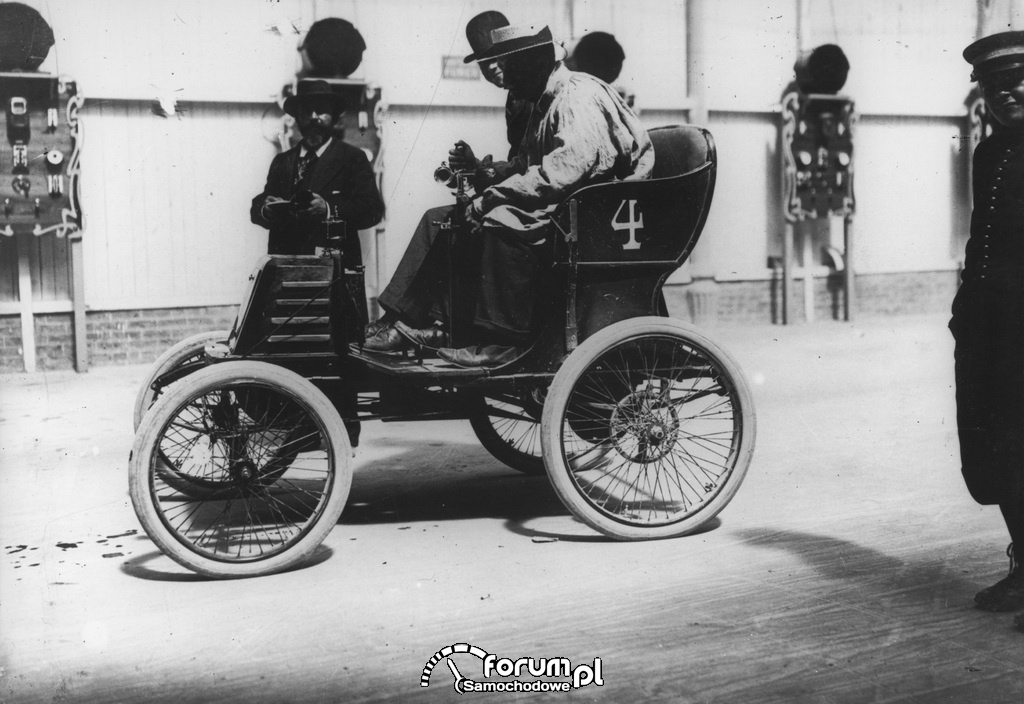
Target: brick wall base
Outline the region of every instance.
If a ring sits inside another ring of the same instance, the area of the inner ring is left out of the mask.
[[[230,328],[237,310],[235,306],[91,312],[87,316],[89,365],[120,365],[152,362],[167,348],[182,339],[198,332]],[[781,279],[726,282],[698,281],[690,284],[665,286],[665,293],[671,315],[696,323],[725,322],[780,323],[782,318]],[[853,317],[940,313],[948,311],[959,280],[956,271],[860,275],[856,279],[856,308]],[[37,315],[35,320],[37,370],[73,369],[74,345],[71,313]],[[842,278],[836,275],[814,281],[814,307],[816,320],[842,320],[844,308]],[[20,317],[0,315],[0,372],[23,371]],[[803,282],[793,281],[792,322],[804,320]]]
[[[150,363],[169,347],[184,338],[199,332],[231,328],[238,306],[217,306],[219,307],[90,312],[86,314],[89,364],[99,366]],[[74,365],[74,339],[71,313],[35,315],[36,370],[72,369]],[[20,318],[16,316],[0,316],[0,372],[24,371]]]
[[[21,346],[21,327],[20,316],[0,316],[0,372],[10,372],[23,370],[23,364]]]
[[[664,290],[670,313],[675,317],[697,323],[721,322],[782,323],[782,282],[780,278],[771,280],[723,282],[698,280],[690,284],[666,286]],[[857,275],[854,285],[855,308],[852,313],[852,318],[897,315],[936,314],[948,312],[959,283],[959,274],[953,271]],[[814,279],[814,315],[816,320],[843,320],[845,305],[842,275]],[[804,318],[804,288],[802,280],[795,280],[792,287],[793,299],[790,308],[792,322],[802,322]]]
[[[237,306],[223,306],[219,307],[100,312],[89,315],[87,319],[90,364],[101,365],[135,364],[152,362],[167,348],[186,337],[202,332],[230,328],[238,310]]]

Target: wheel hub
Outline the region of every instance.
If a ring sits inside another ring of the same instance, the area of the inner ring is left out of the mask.
[[[662,459],[672,450],[678,437],[679,421],[673,406],[653,390],[647,389],[634,392],[621,399],[612,414],[611,423],[612,436],[617,450],[624,457],[633,462],[647,463]]]
[[[245,460],[236,464],[235,469],[236,476],[243,481],[248,482],[254,475],[253,467],[251,461]]]

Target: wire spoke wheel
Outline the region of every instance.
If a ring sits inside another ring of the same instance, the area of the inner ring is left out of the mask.
[[[173,559],[195,571],[215,577],[252,576],[285,570],[307,559],[339,519],[351,485],[348,438],[336,410],[316,387],[291,371],[260,362],[228,362],[205,368],[169,388],[146,416],[136,438],[130,469],[130,492],[135,510],[150,537]]]
[[[136,396],[133,415],[134,428],[138,430],[144,416],[168,386],[187,375],[205,367],[205,346],[227,340],[229,331],[211,331],[197,334],[180,341],[164,352],[151,367],[145,380],[140,386]],[[194,498],[202,498],[221,488],[223,477],[195,477],[177,471],[170,462],[165,461],[160,471],[163,479],[170,485]]]
[[[138,430],[143,417],[166,387],[175,380],[199,368],[204,359],[205,346],[228,340],[229,332],[225,330],[219,330],[200,333],[184,339],[167,349],[153,364],[137,393],[133,413],[134,428]]]
[[[671,537],[691,533],[716,515],[732,499],[746,473],[752,455],[755,432],[755,416],[749,390],[737,365],[713,342],[692,326],[661,318],[638,318],[613,325],[587,340],[567,360],[554,379],[543,416],[544,457],[553,486],[574,515],[605,534],[622,539]]]
[[[536,475],[543,474],[544,470],[540,434],[540,420],[543,404],[543,390],[537,389],[520,395],[506,394],[480,395],[473,398],[470,419],[471,426],[481,443],[494,457],[510,467],[524,473]]]

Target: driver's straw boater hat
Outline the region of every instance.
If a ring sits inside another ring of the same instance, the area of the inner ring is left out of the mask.
[[[980,39],[969,45],[963,52],[964,59],[974,67],[970,80],[976,80],[996,72],[1024,67],[1024,31],[1010,31],[991,35]]]
[[[333,90],[328,82],[323,80],[299,80],[295,94],[287,98],[283,104],[284,112],[296,118],[296,111],[302,108],[312,101],[317,100],[325,101],[330,104],[332,112],[337,115],[343,113],[346,107],[346,102],[344,97]]]
[[[475,16],[467,23],[466,30],[467,39],[473,51],[464,58],[464,63],[470,63],[478,60],[478,55],[490,49],[492,45],[491,31],[496,28],[508,26],[509,22],[502,13],[495,11],[486,11]]]
[[[546,26],[537,33],[535,26],[521,25],[494,28],[491,32],[491,47],[475,56],[474,60],[478,62],[494,59],[546,45],[553,45],[553,39],[550,29]]]

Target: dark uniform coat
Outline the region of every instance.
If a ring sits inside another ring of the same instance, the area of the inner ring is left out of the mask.
[[[276,196],[288,200],[299,190],[305,188],[319,195],[326,200],[334,217],[346,221],[345,265],[350,268],[362,262],[357,230],[372,227],[382,220],[384,207],[369,161],[363,151],[334,137],[321,156],[316,159],[308,176],[302,184],[296,181],[300,145],[275,156],[270,166],[264,191],[253,199],[250,213],[252,222],[269,229],[268,254],[314,254],[317,226],[290,218],[272,223],[261,216],[261,210],[267,196]]]
[[[950,327],[956,342],[955,360],[957,415],[963,475],[972,497],[981,504],[997,504],[1019,499],[1024,483],[1024,130],[1000,130],[979,144],[974,157],[974,208],[961,285],[954,301]]]

